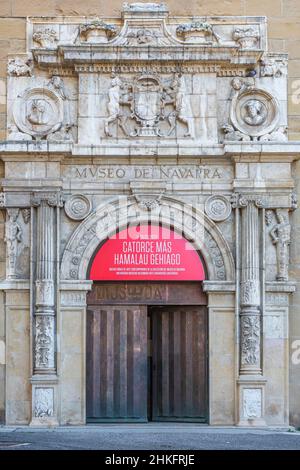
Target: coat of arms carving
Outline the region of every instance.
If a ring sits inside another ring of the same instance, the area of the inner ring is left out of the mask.
[[[188,94],[186,93],[184,77],[176,74],[163,80],[159,77],[152,75],[142,74],[129,81],[116,76],[112,76],[111,85],[108,91],[108,101],[107,105],[108,117],[106,118],[104,128],[106,136],[111,137],[115,137],[110,126],[115,122],[127,137],[165,137],[174,135],[176,131],[176,125],[179,121],[184,127],[183,137],[193,137],[193,122]]]

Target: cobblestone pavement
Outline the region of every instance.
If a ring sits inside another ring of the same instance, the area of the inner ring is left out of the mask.
[[[249,429],[212,427],[186,424],[153,424],[142,425],[103,425],[80,427],[65,427],[50,429],[15,427],[0,427],[0,450],[86,450],[102,449],[109,450],[209,450],[258,450],[262,449],[277,450],[300,450],[300,432],[291,432],[274,429]]]

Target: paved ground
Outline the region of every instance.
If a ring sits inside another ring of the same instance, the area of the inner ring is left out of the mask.
[[[211,450],[221,449],[234,450],[253,450],[263,449],[300,450],[300,432],[285,432],[277,430],[269,430],[226,428],[199,426],[192,424],[153,424],[142,425],[104,425],[80,427],[66,427],[50,429],[0,427],[0,449],[14,450],[86,450],[98,449],[111,450],[196,450],[200,449]]]

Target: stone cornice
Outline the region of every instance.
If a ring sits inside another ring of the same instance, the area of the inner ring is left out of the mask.
[[[146,147],[141,147],[137,141],[132,142],[124,141],[115,144],[89,145],[58,143],[46,141],[40,141],[36,142],[32,141],[4,141],[0,142],[0,159],[4,161],[18,160],[23,156],[34,155],[44,161],[47,156],[51,157],[51,161],[59,161],[64,157],[72,156],[113,158],[152,157],[167,158],[180,156],[182,159],[186,157],[191,158],[230,157],[233,162],[291,162],[300,159],[300,141],[276,143],[270,142],[241,143],[217,144],[202,144],[197,142],[193,145],[185,145],[184,142],[177,144],[171,141],[157,143],[149,140]]]

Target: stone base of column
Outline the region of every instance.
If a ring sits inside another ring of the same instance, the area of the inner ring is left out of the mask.
[[[241,376],[237,382],[238,390],[238,419],[237,426],[252,427],[263,427],[267,426],[265,419],[265,388],[266,380],[261,376]]]
[[[32,416],[30,426],[47,427],[57,426],[59,425],[57,413],[58,408],[57,387],[58,380],[56,375],[35,375],[31,378],[32,390]]]

